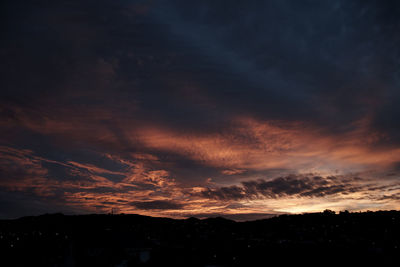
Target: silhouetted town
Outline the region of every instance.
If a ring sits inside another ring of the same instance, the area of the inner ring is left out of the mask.
[[[371,264],[396,266],[399,262],[400,250],[400,211],[385,211],[356,213],[342,212],[336,214],[332,211],[326,210],[323,212],[298,215],[282,215],[268,219],[244,222],[237,222],[219,217],[200,220],[196,218],[178,220],[166,218],[159,218],[136,215],[76,215],[48,214],[40,216],[0,221],[0,244],[3,266],[267,266],[273,263],[287,264],[316,263],[321,265],[354,264]]]

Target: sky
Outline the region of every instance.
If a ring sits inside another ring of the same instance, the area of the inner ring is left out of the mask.
[[[355,211],[400,209],[400,5],[398,1],[317,0],[235,1],[65,0],[55,1],[41,0],[5,1],[0,4],[0,219],[59,212],[68,214],[107,213],[129,213],[176,218],[222,216],[239,220],[249,220],[285,213],[319,212],[326,209]]]

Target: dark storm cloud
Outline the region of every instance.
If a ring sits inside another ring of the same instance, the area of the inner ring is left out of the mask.
[[[131,202],[130,205],[134,206],[139,209],[146,210],[166,210],[181,209],[185,206],[183,204],[175,202],[176,201],[157,200],[153,200],[155,201],[146,201],[142,202],[134,201],[136,202]]]
[[[183,1],[169,1],[149,3],[138,1],[86,1],[82,2],[64,1],[53,3],[39,1],[27,4],[11,2],[5,4],[6,13],[17,16],[7,16],[6,41],[2,45],[4,61],[9,62],[2,68],[3,95],[14,105],[18,105],[30,113],[36,110],[37,121],[51,113],[60,116],[59,105],[76,109],[100,107],[119,116],[145,118],[180,131],[208,132],[230,130],[229,119],[238,114],[249,114],[264,119],[305,120],[327,128],[331,131],[348,130],[351,122],[361,118],[378,104],[371,105],[371,101],[379,101],[379,114],[375,118],[376,126],[395,134],[392,122],[397,110],[393,104],[398,97],[387,99],[396,87],[398,54],[397,38],[390,29],[399,23],[393,15],[398,5],[381,4],[375,1],[332,1],[328,3],[287,1],[270,1],[254,4],[247,1],[206,1],[188,4]],[[113,132],[123,145],[134,150],[137,145],[127,141],[117,122],[110,123],[107,119],[98,123]],[[59,102],[57,106],[48,104],[55,99]],[[3,112],[13,114],[8,108]]]
[[[50,4],[44,1],[24,5],[11,2],[5,5],[7,12],[18,16],[8,16],[7,42],[3,43],[3,55],[11,67],[3,68],[5,86],[4,92],[13,99],[22,94],[37,102],[44,93],[48,94],[57,89],[57,95],[63,95],[63,102],[98,106],[100,100],[103,107],[118,112],[120,103],[133,101],[139,105],[138,114],[168,125],[191,128],[199,131],[230,127],[220,123],[234,114],[244,112],[266,119],[308,120],[336,130],[344,123],[360,118],[370,109],[370,99],[364,99],[365,91],[374,99],[384,98],[395,87],[395,62],[398,57],[397,38],[389,29],[398,23],[395,17],[385,19],[386,13],[399,7],[372,1],[332,1],[328,3],[287,1],[273,1],[251,4],[246,1],[208,1],[188,4],[183,1],[170,1],[159,3],[149,3],[146,12],[135,12],[135,5],[147,5],[139,1],[85,2],[62,1]],[[188,102],[182,100],[182,94],[191,86],[198,87],[199,93],[208,97],[210,102],[193,98]],[[80,97],[70,96],[71,89],[80,91]]]
[[[356,184],[361,178],[355,177],[349,178],[330,176],[326,177],[314,176],[302,176],[290,175],[292,176],[279,177],[269,181],[263,180],[262,179],[242,182],[241,186],[237,186],[221,187],[213,189],[208,188],[200,193],[201,196],[213,199],[227,200],[255,199],[260,198],[274,198],[299,196],[302,197],[321,197],[329,195],[354,193],[364,188]]]
[[[397,194],[385,195],[379,198],[379,200],[390,200],[399,201],[400,199],[400,193],[395,193]]]
[[[234,4],[223,1],[189,4],[177,0],[175,5],[168,5],[170,9],[163,9],[160,15],[171,28],[171,32],[182,38],[186,38],[188,43],[209,58],[213,65],[224,69],[211,79],[217,82],[218,89],[212,86],[204,86],[218,99],[223,99],[227,108],[235,108],[267,118],[302,119],[306,117],[335,130],[344,123],[361,117],[370,107],[372,99],[364,99],[365,92],[377,100],[383,97],[382,92],[391,92],[394,88],[396,66],[392,57],[398,58],[398,48],[394,45],[398,38],[391,33],[390,29],[396,21],[388,21],[383,18],[389,10],[388,5],[373,1],[333,1],[326,3],[311,1],[271,1],[254,4],[239,0]],[[387,72],[382,73],[381,68],[390,69],[392,73],[389,77]],[[393,53],[386,53],[382,50],[389,47]],[[390,7],[396,9],[400,8],[396,4]]]

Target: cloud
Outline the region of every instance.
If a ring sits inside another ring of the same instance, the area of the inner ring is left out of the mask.
[[[268,213],[237,213],[233,214],[221,213],[197,213],[199,214],[186,215],[189,217],[195,217],[201,219],[220,217],[236,221],[246,221],[259,220],[266,219],[282,214],[280,213],[276,213],[272,214]]]
[[[253,199],[268,198],[301,197],[323,197],[328,195],[345,194],[352,193],[363,190],[362,186],[357,185],[361,178],[356,177],[342,177],[330,176],[326,177],[316,176],[292,175],[290,176],[280,177],[267,181],[262,179],[242,182],[241,186],[220,187],[211,189],[209,188],[200,192],[201,196],[213,199],[224,200],[232,200]]]
[[[146,210],[175,210],[184,208],[185,205],[181,203],[178,203],[174,201],[162,200],[155,200],[153,201],[149,201],[141,202],[137,201],[131,202],[129,204],[139,209]]]
[[[0,186],[9,188],[16,191],[21,190],[29,186],[29,184],[35,185],[35,189],[39,191],[41,190],[40,185],[46,183],[46,177],[48,174],[48,170],[42,166],[41,160],[37,158],[31,150],[23,149],[17,149],[5,146],[0,146]]]
[[[221,173],[227,175],[232,175],[241,174],[245,172],[245,170],[235,169],[225,169],[227,170],[222,170]]]
[[[0,186],[7,192],[29,193],[31,197],[64,205],[99,212],[115,207],[124,212],[141,212],[149,214],[168,214],[168,209],[142,209],[125,203],[160,201],[185,204],[182,212],[208,212],[225,207],[224,202],[231,201],[231,213],[239,209],[236,202],[250,202],[247,212],[259,212],[275,201],[290,197],[308,199],[307,206],[328,198],[346,206],[350,200],[389,203],[390,199],[378,200],[378,195],[390,196],[386,183],[393,182],[399,175],[400,149],[399,123],[400,40],[396,30],[400,5],[393,2],[373,1],[358,2],[341,0],[326,2],[268,1],[264,2],[234,1],[203,1],[196,3],[185,1],[155,1],[151,3],[133,3],[129,1],[52,1],[6,1],[2,8],[5,21],[0,49],[3,63],[0,67]],[[364,182],[349,179],[349,173],[363,173],[372,172],[371,185],[366,188]],[[280,177],[272,180],[257,180],[258,177]],[[379,174],[393,169],[391,177]],[[281,202],[274,206],[275,211],[285,204]],[[257,207],[259,199],[268,201]],[[190,194],[201,188],[202,194]],[[312,172],[319,175],[300,175]]]

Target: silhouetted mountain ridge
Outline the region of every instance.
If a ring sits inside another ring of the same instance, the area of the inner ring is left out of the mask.
[[[400,211],[384,211],[355,213],[343,212],[336,214],[327,210],[322,213],[313,213],[298,215],[282,215],[267,219],[243,222],[237,222],[221,217],[198,219],[193,217],[186,219],[176,219],[127,214],[112,215],[108,214],[73,215],[51,214],[0,221],[0,248],[4,253],[8,266],[25,266],[29,265],[52,266],[165,266],[166,264],[176,266],[250,266],[273,262],[286,263],[311,262],[318,263],[324,259],[329,259],[329,263],[338,264],[345,260],[354,264],[367,263],[375,263],[380,265],[391,264],[398,261],[400,242]]]

